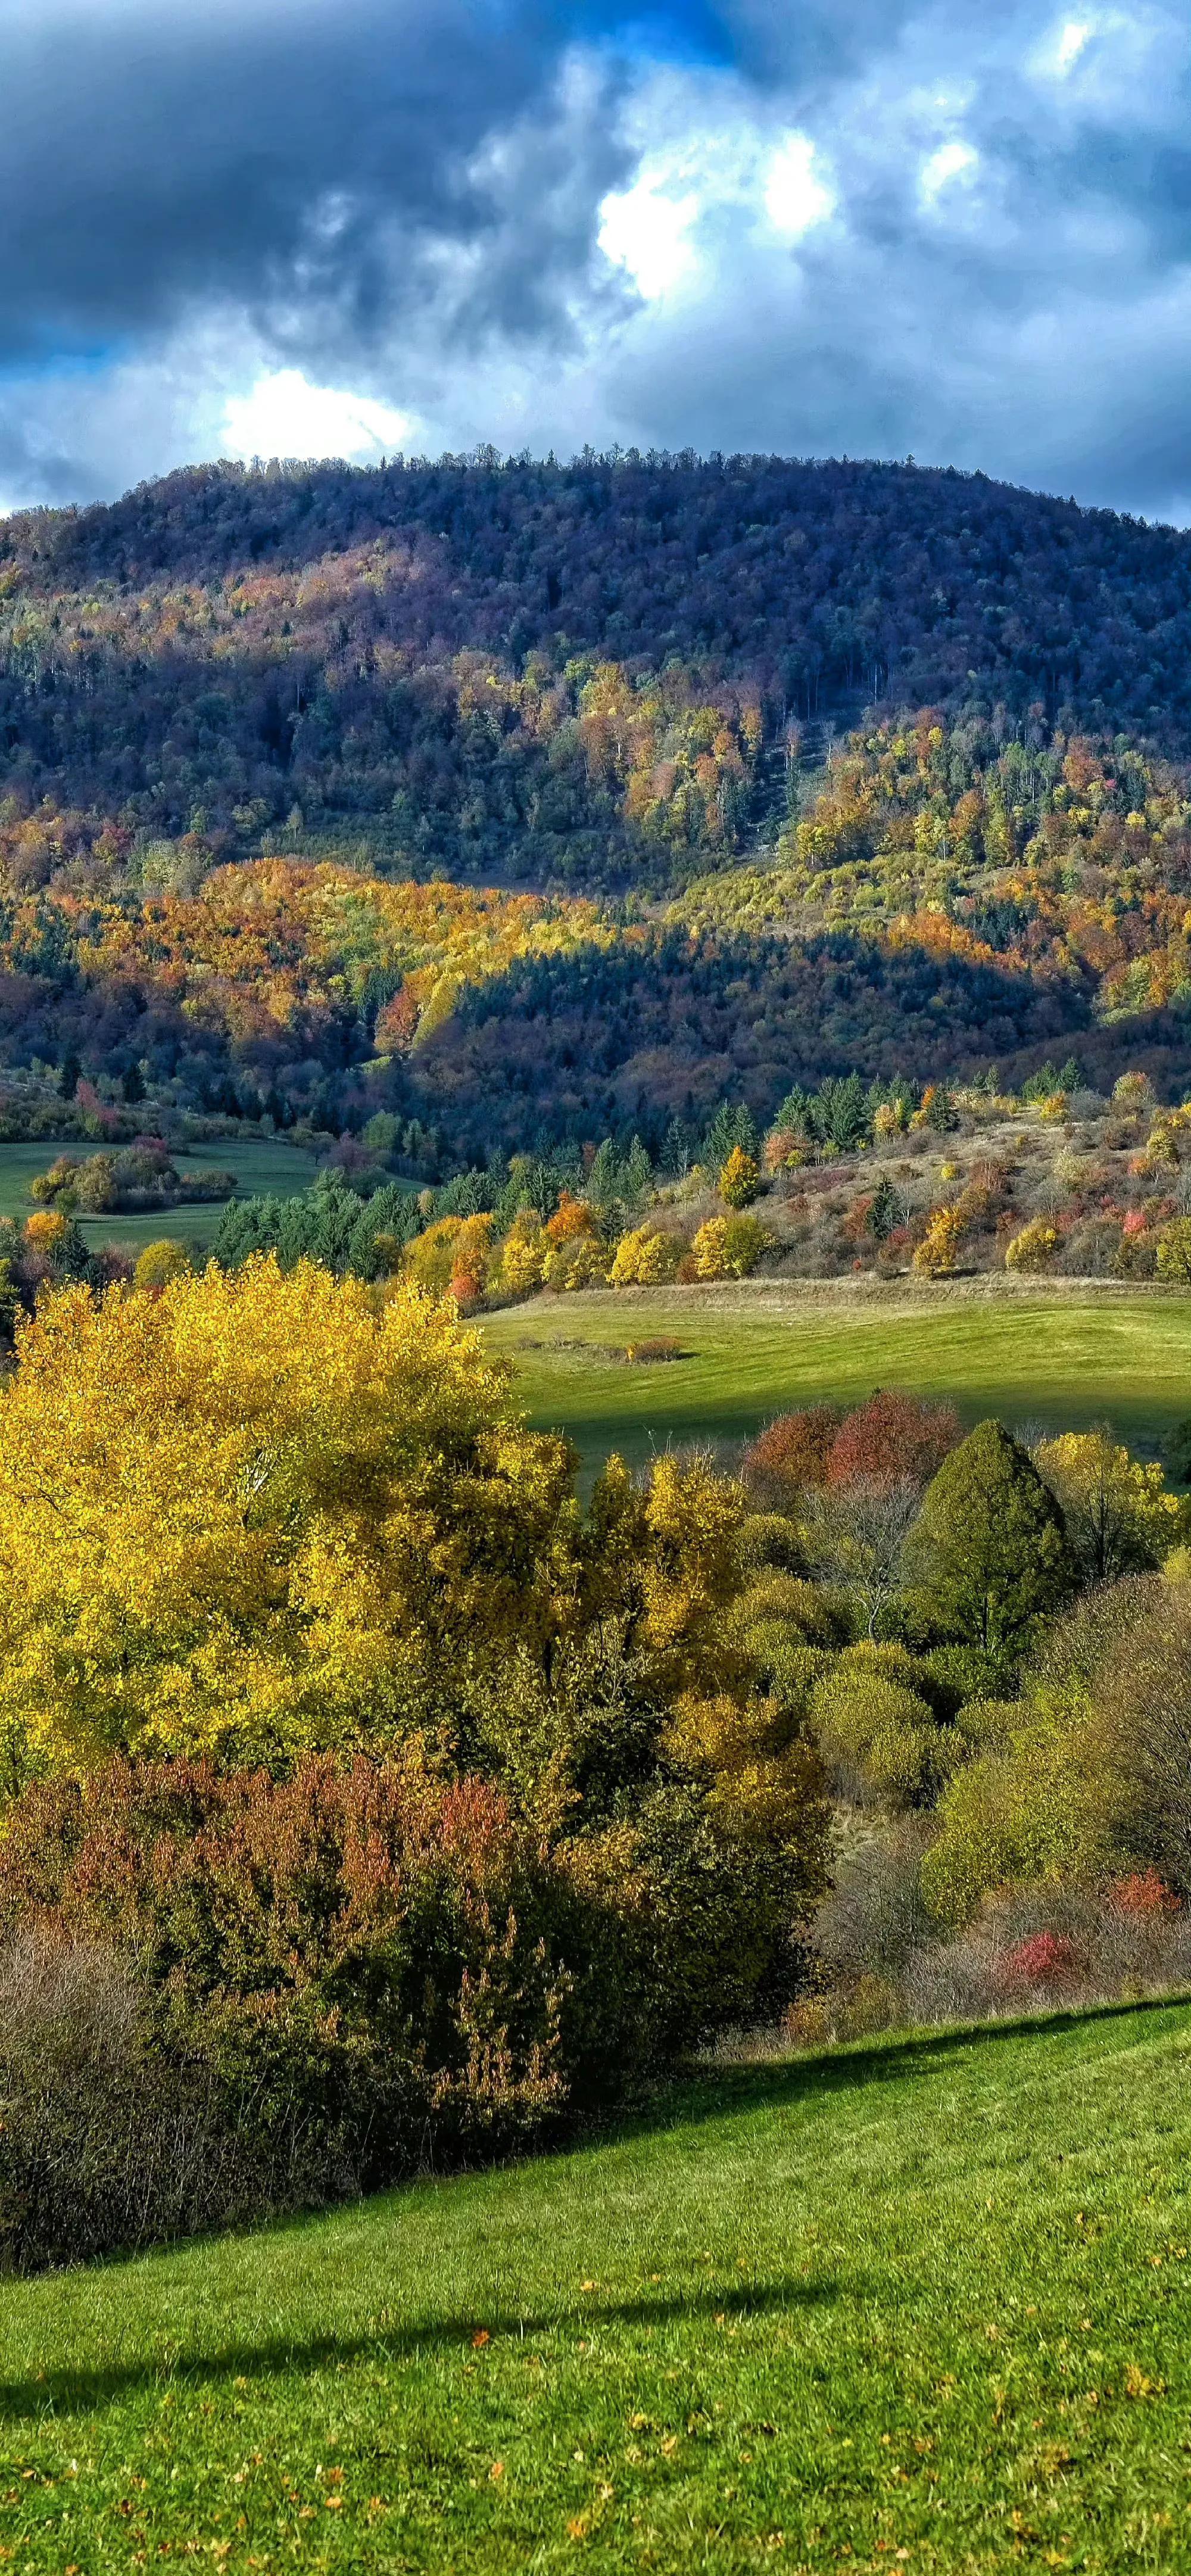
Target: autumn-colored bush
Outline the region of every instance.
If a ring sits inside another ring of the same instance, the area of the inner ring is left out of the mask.
[[[161,1289],[172,1279],[182,1275],[194,1265],[189,1247],[176,1239],[163,1238],[146,1246],[137,1259],[134,1272],[134,1285],[141,1290]]]
[[[724,1218],[710,1218],[697,1231],[691,1249],[694,1276],[702,1281],[750,1276],[763,1255],[772,1246],[772,1237],[760,1221],[746,1211]]]
[[[12,2259],[45,2260],[385,2183],[431,2152],[458,2158],[534,2134],[572,2098],[602,2089],[633,2061],[633,2013],[594,1991],[594,1957],[616,1932],[488,1784],[435,1780],[414,1755],[401,1764],[305,1762],[289,1780],[189,1763],[139,1768],[124,1761],[29,1791],[11,1813],[0,1856],[0,2079],[8,2111],[0,2139],[0,2237]],[[107,1990],[104,2020],[65,2045],[70,1987],[83,1976]],[[188,2143],[180,2153],[161,2129],[162,2099],[172,2085]],[[206,2174],[189,2149],[193,2129],[205,2140]],[[40,1962],[40,2009],[29,1967]],[[46,2055],[47,2027],[63,2043]]]
[[[545,1230],[552,1244],[557,1245],[599,1233],[599,1228],[594,1209],[587,1200],[577,1198],[565,1188],[561,1193],[555,1214],[546,1222]]]
[[[515,1216],[501,1247],[498,1261],[493,1270],[491,1283],[499,1292],[511,1297],[530,1295],[543,1286],[547,1261],[553,1249],[537,1210],[525,1208]]]
[[[1130,1872],[1110,1882],[1106,1891],[1109,1904],[1124,1918],[1140,1923],[1158,1923],[1173,1919],[1180,1911],[1180,1901],[1152,1866],[1143,1871]]]
[[[1035,1218],[1019,1230],[1007,1243],[1004,1256],[1006,1269],[1012,1271],[1031,1272],[1045,1269],[1059,1249],[1060,1237],[1056,1228],[1045,1219]]]
[[[1184,1282],[1191,1280],[1191,1218],[1181,1217],[1173,1220],[1164,1227],[1159,1236],[1156,1249],[1156,1271],[1160,1278]]]
[[[558,1293],[567,1293],[607,1283],[612,1266],[612,1251],[595,1232],[577,1232],[550,1243],[545,1259],[542,1284]]]
[[[647,1223],[625,1234],[618,1245],[609,1275],[613,1287],[666,1284],[675,1278],[684,1248],[678,1237],[654,1224]]]
[[[834,1486],[858,1481],[881,1485],[906,1480],[925,1487],[963,1435],[959,1418],[952,1407],[931,1405],[897,1390],[878,1390],[867,1402],[851,1411],[840,1425],[825,1462],[825,1483]]]
[[[529,2139],[576,2107],[604,2101],[767,1998],[786,2001],[798,1979],[797,1925],[822,1888],[821,1815],[814,1758],[776,1707],[720,1695],[679,1698],[667,1731],[666,1779],[650,1778],[640,1709],[619,1733],[607,1712],[588,1721],[587,1766],[596,1776],[585,1819],[566,1797],[550,1831],[489,1781],[432,1769],[416,1739],[393,1761],[307,1757],[287,1777],[184,1760],[154,1766],[117,1760],[28,1788],[9,1810],[0,1855],[0,2256],[27,2266],[380,2186],[422,2161],[477,2157]],[[618,1776],[635,1781],[634,1817],[615,1814],[611,1792]]]
[[[845,1650],[817,1683],[811,1701],[811,1722],[831,1779],[846,1797],[863,1803],[876,1802],[895,1810],[930,1806],[961,1757],[953,1728],[940,1725],[920,1686],[924,1677],[914,1658],[898,1646],[863,1643]]]
[[[827,1482],[828,1462],[843,1419],[837,1406],[819,1405],[778,1416],[746,1449],[741,1467],[748,1481],[771,1482],[793,1494],[807,1486],[821,1486]]]
[[[963,1216],[955,1206],[940,1206],[932,1212],[926,1232],[914,1252],[912,1264],[914,1271],[929,1278],[946,1276],[955,1270],[964,1228]]]
[[[1000,1963],[1000,1982],[1005,1993],[1060,1995],[1069,1993],[1080,1985],[1086,1970],[1086,1962],[1072,1937],[1044,1929],[1021,1942],[1007,1952]]]
[[[719,1174],[718,1186],[721,1197],[729,1207],[738,1210],[745,1208],[756,1198],[760,1183],[760,1172],[755,1158],[738,1144],[732,1148]]]
[[[456,1264],[456,1247],[463,1228],[463,1220],[456,1215],[449,1215],[433,1223],[411,1241],[405,1251],[405,1268],[410,1278],[429,1296],[439,1297],[447,1293]]]

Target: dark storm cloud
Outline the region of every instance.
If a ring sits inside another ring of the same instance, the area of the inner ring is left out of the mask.
[[[330,305],[363,337],[376,332],[421,283],[420,248],[427,242],[467,244],[494,226],[493,185],[470,166],[489,138],[535,113],[543,122],[567,24],[531,6],[478,6],[470,0],[316,0],[284,8],[270,0],[167,0],[150,8],[88,0],[73,8],[47,0],[10,15],[0,39],[4,140],[0,158],[0,363],[118,340],[168,324],[182,307],[205,301],[325,310]],[[520,281],[526,312],[519,316],[509,248],[492,284],[500,319],[507,325],[545,321],[550,256],[529,221]],[[618,168],[607,101],[600,115],[592,98],[589,209]]]

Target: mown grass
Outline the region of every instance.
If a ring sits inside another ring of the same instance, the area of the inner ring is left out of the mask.
[[[868,2570],[1169,2569],[1191,2565],[1191,2088],[1191,2008],[1169,2006],[1019,2028],[882,2043],[804,2063],[723,2074],[675,2092],[653,2122],[534,2164],[416,2187],[317,2221],[0,2289],[0,2548],[13,2571],[91,2571],[192,2561],[222,2569],[415,2571],[480,2576],[513,2570]]]
[[[659,1290],[543,1298],[485,1320],[489,1345],[512,1359],[518,1391],[535,1426],[569,1430],[590,1465],[615,1448],[637,1464],[668,1443],[749,1438],[777,1411],[821,1400],[854,1403],[884,1385],[952,1401],[968,1424],[991,1412],[1012,1423],[1078,1428],[1107,1418],[1131,1444],[1154,1451],[1173,1424],[1191,1414],[1191,1296],[1084,1289],[1057,1294],[885,1292],[861,1296],[775,1286],[726,1291]],[[583,1347],[615,1344],[663,1333],[678,1336],[687,1355],[662,1367],[634,1367]]]
[[[174,1153],[173,1159],[181,1174],[214,1167],[235,1172],[239,1197],[268,1193],[289,1197],[308,1188],[318,1169],[313,1156],[285,1143],[254,1137],[218,1140]],[[192,1244],[209,1242],[219,1222],[221,1204],[187,1204],[142,1214],[80,1219],[85,1239],[96,1249],[105,1242],[129,1243],[139,1248],[166,1235]],[[33,1211],[28,1185],[63,1152],[81,1158],[104,1148],[70,1140],[59,1143],[51,1141],[0,1145],[0,1216],[22,1220]]]

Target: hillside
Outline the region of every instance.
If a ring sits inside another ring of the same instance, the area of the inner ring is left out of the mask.
[[[14,517],[0,533],[0,773],[27,793],[176,836],[192,828],[247,846],[298,808],[306,829],[362,832],[393,866],[620,883],[738,852],[784,801],[789,730],[876,700],[1007,714],[1013,724],[1133,732],[1176,754],[1191,752],[1191,541],[1182,535],[965,475],[882,465],[753,458],[584,458],[567,467],[491,457],[353,471],[339,466],[197,467],[106,507]]]
[[[395,1119],[397,1169],[435,1181],[496,1158],[642,1137],[656,1158],[672,1119],[703,1127],[726,1099],[765,1123],[794,1083],[969,1080],[995,1064],[1005,1088],[1072,1051],[1085,1085],[1104,1090],[1138,1066],[1166,1099],[1186,1089],[1191,978],[1191,539],[972,477],[886,466],[630,457],[575,462],[189,469],[107,508],[25,514],[0,528],[0,1064],[22,1075],[0,1110],[7,1134],[53,1133],[46,1096],[70,1100],[80,1073],[104,1101],[272,1120],[326,1139]]]
[[[648,2120],[565,2155],[480,2176],[433,2182],[316,2221],[2,2288],[4,2478],[0,2546],[30,2576],[69,2566],[133,2566],[194,2553],[230,2569],[379,2567],[502,2576],[509,2566],[813,2571],[905,2565],[942,2576],[1039,2566],[1108,2570],[1181,2565],[1188,2498],[1182,2431],[1190,2398],[1186,2214],[1188,2009],[1176,2006],[892,2043],[710,2078],[679,2091]]]

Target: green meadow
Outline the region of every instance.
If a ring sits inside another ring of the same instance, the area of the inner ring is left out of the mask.
[[[219,1167],[236,1173],[238,1197],[269,1193],[287,1197],[304,1191],[314,1178],[318,1166],[311,1155],[280,1141],[252,1137],[213,1140],[172,1155],[179,1173]],[[221,1204],[205,1203],[130,1215],[81,1218],[81,1229],[90,1245],[97,1248],[106,1242],[134,1245],[137,1249],[166,1235],[191,1244],[208,1243],[218,1224]],[[23,1218],[32,1212],[30,1182],[64,1152],[81,1158],[104,1149],[72,1140],[43,1142],[0,1145],[0,1218]]]
[[[414,2576],[508,2576],[511,2570],[888,2571],[967,2576],[1022,2569],[1169,2570],[1191,2565],[1191,2009],[1183,2004],[870,2044],[805,2061],[720,2071],[675,2089],[649,2119],[537,2162],[417,2186],[319,2219],[0,2288],[0,2556],[17,2576],[78,2576],[161,2565]]]
[[[823,1400],[855,1403],[882,1385],[953,1401],[966,1424],[994,1412],[1012,1426],[1079,1427],[1106,1420],[1130,1443],[1153,1452],[1175,1423],[1191,1414],[1191,1295],[1106,1288],[1019,1292],[993,1287],[835,1292],[808,1283],[706,1290],[661,1289],[545,1297],[485,1319],[487,1343],[512,1361],[518,1394],[535,1426],[567,1429],[590,1467],[615,1448],[637,1464],[667,1444],[750,1438],[776,1412]],[[634,1340],[663,1335],[678,1340],[682,1356],[663,1363],[630,1366],[617,1353]]]

